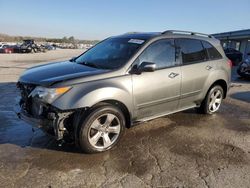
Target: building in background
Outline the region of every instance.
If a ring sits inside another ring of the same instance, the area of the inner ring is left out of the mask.
[[[227,32],[215,34],[213,34],[213,36],[221,41],[221,43],[224,48],[232,48],[238,50],[243,53],[243,58],[246,58],[248,53],[250,52],[250,29],[246,29],[248,30],[243,30]]]

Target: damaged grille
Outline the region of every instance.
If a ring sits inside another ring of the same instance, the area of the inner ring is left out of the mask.
[[[19,82],[18,81],[17,86],[20,90],[21,99],[20,104],[21,108],[27,112],[27,113],[32,114],[32,98],[29,97],[30,93],[35,89],[36,85],[32,84],[28,84]]]

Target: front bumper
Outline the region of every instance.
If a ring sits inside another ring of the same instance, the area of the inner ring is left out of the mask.
[[[47,113],[46,116],[47,117],[34,117],[30,114],[25,111],[20,104],[19,100],[17,98],[16,100],[16,105],[14,106],[14,110],[18,117],[20,119],[26,122],[32,126],[33,127],[39,128],[43,130],[43,131],[52,135],[56,137],[57,140],[62,140],[64,136],[65,132],[67,132],[67,130],[65,127],[65,120],[74,112],[62,112],[52,111]]]
[[[17,104],[14,106],[14,110],[19,119],[21,119],[28,123],[29,124],[33,126],[31,127],[42,128],[46,128],[44,127],[50,128],[48,127],[52,122],[46,119],[39,118],[35,118],[33,117],[27,113],[21,108],[19,104]]]

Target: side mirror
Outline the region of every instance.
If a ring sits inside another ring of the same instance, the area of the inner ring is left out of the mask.
[[[75,61],[77,57],[73,57],[68,61],[72,62],[76,62]]]
[[[156,68],[156,64],[151,62],[143,62],[139,65],[138,70],[140,72],[154,72]]]

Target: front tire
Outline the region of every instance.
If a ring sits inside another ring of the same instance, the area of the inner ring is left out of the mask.
[[[217,85],[216,85],[211,88],[210,89],[207,94],[205,99],[203,101],[201,105],[198,109],[198,112],[205,114],[212,114],[216,113],[219,109],[223,99],[224,93],[224,91],[221,86]]]
[[[96,153],[106,151],[112,148],[117,144],[124,132],[125,122],[125,118],[121,110],[114,106],[107,104],[103,104],[105,105],[98,106],[91,109],[87,116],[85,116],[84,120],[81,120],[79,126],[80,126],[79,133],[79,145],[82,151],[86,153]]]

